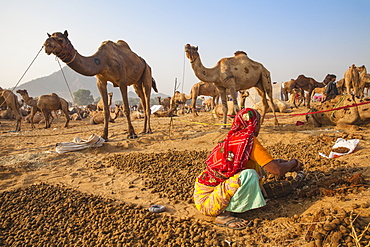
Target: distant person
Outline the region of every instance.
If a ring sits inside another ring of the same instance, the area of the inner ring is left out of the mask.
[[[195,183],[194,198],[195,206],[202,214],[215,217],[215,224],[235,230],[245,229],[249,221],[234,216],[233,213],[241,213],[246,211],[264,206],[266,203],[260,187],[260,172],[262,167],[267,171],[276,175],[282,176],[291,171],[301,171],[303,167],[302,163],[295,159],[288,160],[274,159],[260,143],[257,138],[260,130],[260,122],[261,116],[256,110],[249,108],[244,108],[238,112],[234,119],[231,129],[224,140],[220,142],[213,150],[205,162],[207,167],[197,178]]]
[[[323,94],[323,98],[322,103],[328,100],[334,99],[337,95],[339,95],[338,89],[335,80],[336,80],[336,76],[330,80],[326,86],[326,88]]]

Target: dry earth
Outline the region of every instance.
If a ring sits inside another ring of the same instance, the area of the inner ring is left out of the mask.
[[[199,214],[192,204],[192,188],[195,178],[204,167],[204,160],[219,140],[223,139],[228,130],[219,129],[220,120],[213,119],[210,113],[202,113],[197,117],[182,115],[172,118],[152,118],[153,134],[139,134],[142,129],[143,119],[135,120],[133,124],[139,139],[127,139],[127,127],[125,118],[118,118],[115,123],[110,123],[109,140],[102,147],[61,154],[54,153],[56,143],[72,141],[76,136],[86,140],[92,134],[101,134],[103,125],[88,125],[89,119],[70,122],[70,128],[63,128],[65,118],[56,119],[50,129],[43,129],[43,124],[32,130],[29,123],[22,122],[22,131],[18,133],[10,132],[15,126],[15,121],[1,120],[0,157],[0,246],[300,246],[369,246],[370,198],[369,182],[370,136],[369,126],[363,126],[358,130],[338,130],[333,127],[314,128],[304,125],[296,126],[297,121],[306,121],[304,116],[292,116],[288,113],[278,113],[280,126],[274,126],[270,113],[261,130],[259,139],[276,158],[297,158],[305,163],[306,177],[297,189],[287,196],[270,200],[265,207],[239,215],[251,221],[250,227],[241,231],[231,230],[216,226],[212,223],[213,219]],[[354,153],[334,159],[327,159],[318,155],[319,151],[328,154],[338,137],[348,139],[359,138],[360,142]],[[167,206],[164,213],[150,213],[148,207],[155,204]],[[305,108],[298,108],[293,113],[307,112]]]

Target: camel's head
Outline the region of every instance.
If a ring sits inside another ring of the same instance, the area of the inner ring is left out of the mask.
[[[336,75],[332,74],[327,74],[327,75],[324,80],[323,82],[325,86],[326,85],[329,83],[329,82],[337,80],[336,79]]]
[[[16,93],[17,93],[23,96],[23,95],[28,94],[27,90],[17,90]]]
[[[186,44],[188,45],[185,45],[185,52],[187,57],[190,61],[192,63],[199,57],[198,48],[199,47],[191,46],[190,44]]]
[[[307,115],[306,116],[306,121],[308,124],[308,125],[316,127],[321,127],[322,125],[318,120],[316,117],[316,114],[309,114]],[[314,112],[318,110],[314,109],[310,109],[309,113],[310,112]]]
[[[364,72],[366,75],[367,71],[365,65],[363,65],[359,67],[356,67],[356,71],[357,69],[360,73]]]
[[[49,38],[44,42],[45,51],[48,55],[52,54],[52,53],[56,55],[61,53],[66,46],[67,48],[68,43],[70,43],[67,37],[68,37],[68,33],[66,30],[64,33],[56,32],[52,34],[53,35],[48,34]]]

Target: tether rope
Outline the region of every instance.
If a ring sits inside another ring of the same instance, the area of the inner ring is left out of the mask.
[[[67,80],[63,70],[62,68],[58,57],[56,57],[56,59],[58,63],[64,79],[66,84],[74,105],[75,106],[77,107],[77,112],[79,116],[81,119],[81,120],[83,119],[78,109],[79,108],[76,103],[73,96]],[[91,129],[86,125],[85,127],[90,131]]]
[[[14,90],[18,85],[23,78],[27,72],[38,56],[42,50],[44,46],[42,46],[40,50],[38,52],[34,59],[33,59],[31,63],[21,77],[17,83],[13,88],[11,91],[15,91]]]
[[[23,78],[28,71],[31,66],[34,62],[42,50],[44,46],[42,46],[41,49],[40,49],[35,57],[27,68],[26,70],[16,84],[12,89],[11,91],[13,92]],[[7,98],[4,98],[4,102],[2,102],[2,104],[0,105],[0,109],[6,101],[6,100],[9,96],[9,94]]]
[[[71,92],[71,90],[68,83],[63,70],[62,68],[58,57],[56,57],[56,59],[58,63],[64,79],[67,86],[69,92],[72,99],[72,102],[75,104],[73,105],[77,105]]]
[[[361,105],[370,104],[370,101],[366,102],[361,102],[356,104],[348,105],[340,107],[330,109],[319,111],[305,113],[301,113],[285,115],[278,115],[275,117],[280,118],[286,118],[294,116],[302,116],[307,115],[320,113],[332,111],[335,111],[348,108],[357,106]],[[218,124],[206,123],[198,122],[188,121],[177,119],[175,119],[175,120],[183,122],[194,123],[194,124],[213,125],[221,125],[225,126],[226,125],[232,125],[230,124]],[[234,117],[236,115],[227,115],[230,117]],[[268,120],[267,116],[265,116],[266,120]]]

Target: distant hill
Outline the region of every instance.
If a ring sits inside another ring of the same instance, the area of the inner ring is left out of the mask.
[[[74,71],[67,66],[62,68],[65,76],[66,80],[64,79],[62,71],[60,70],[51,74],[51,75],[36,79],[30,81],[18,86],[14,91],[14,92],[19,89],[26,89],[31,97],[39,97],[37,96],[53,93],[57,94],[68,101],[72,102],[72,98],[68,88],[69,87],[72,94],[80,89],[84,89],[89,90],[95,99],[101,96],[96,85],[96,78],[92,77],[84,76]],[[113,92],[113,102],[118,101],[122,101],[121,93],[118,88],[113,87],[111,83],[108,83],[108,92]],[[133,91],[133,87],[129,86],[128,98],[138,98],[137,94]],[[170,96],[160,93],[156,93],[152,90],[151,98],[161,97],[164,98]],[[68,87],[66,82],[66,81],[68,82]],[[17,96],[20,98],[20,95]]]

